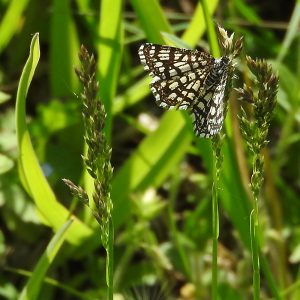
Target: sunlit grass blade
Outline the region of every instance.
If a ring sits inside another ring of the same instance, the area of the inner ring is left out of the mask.
[[[145,32],[148,41],[163,44],[163,39],[161,35],[162,30],[164,32],[170,33],[172,32],[171,27],[162,10],[157,0],[131,0],[131,3]]]
[[[290,48],[292,41],[297,37],[299,33],[300,19],[300,2],[296,1],[292,16],[288,26],[288,28],[279,53],[277,57],[277,62],[282,61],[285,56]]]
[[[19,165],[20,175],[27,191],[33,199],[39,211],[47,222],[56,232],[68,218],[69,212],[65,207],[58,202],[43,173],[33,148],[26,122],[26,115],[25,106],[27,93],[40,57],[39,39],[39,35],[35,34],[32,40],[28,59],[24,67],[20,80],[17,94],[16,109],[16,127],[19,151]],[[67,240],[74,244],[80,244],[85,239],[89,237],[93,234],[91,230],[77,219],[75,219],[71,228],[68,232]]]
[[[150,81],[149,77],[145,77],[129,87],[127,90],[120,95],[115,98],[112,108],[112,112],[113,114],[117,114],[121,112],[125,109],[131,106],[136,104],[149,94],[149,85]]]
[[[122,21],[123,0],[117,0],[111,1],[109,0],[101,0],[101,6],[99,24],[99,44],[98,51],[99,57],[98,64],[100,88],[100,97],[104,104],[106,112],[108,116],[106,120],[106,128],[108,136],[107,136],[110,140],[111,119],[112,101],[115,96],[119,73],[121,62],[123,40],[124,38],[124,27]]]
[[[13,1],[6,2],[9,6],[6,12],[2,18],[0,25],[0,54],[6,46],[7,45],[14,34],[18,29],[19,23],[19,21],[23,12],[27,6],[29,1],[27,0],[11,0]]]
[[[116,176],[113,182],[112,197],[114,201],[114,218],[116,227],[123,223],[129,215],[130,209],[130,203],[129,196],[131,192],[145,189],[150,186],[158,186],[172,171],[174,167],[182,158],[188,147],[191,139],[186,126],[186,122],[182,115],[176,112],[170,112],[162,118],[159,128],[140,143],[139,147],[123,166]]]
[[[200,3],[198,3],[196,10],[190,23],[187,29],[184,33],[182,37],[182,39],[186,41],[189,44],[194,47],[198,42],[200,38],[204,33],[206,29],[206,24],[204,16],[202,7]],[[209,14],[212,15],[217,6],[219,1],[217,0],[210,0],[212,1],[208,1],[207,6]]]
[[[18,299],[21,300],[33,300],[37,299],[44,278],[47,271],[51,265],[58,252],[66,238],[67,233],[73,221],[72,219],[67,220],[63,225],[57,232],[53,237],[47,247],[44,253],[39,260],[29,280],[23,289]]]
[[[166,43],[167,44],[171,46],[180,48],[191,49],[190,45],[189,45],[180,38],[173,34],[168,33],[164,32],[162,32],[162,35]]]

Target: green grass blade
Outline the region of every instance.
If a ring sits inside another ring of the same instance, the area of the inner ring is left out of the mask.
[[[110,133],[111,121],[112,100],[115,96],[121,62],[123,40],[124,36],[124,27],[122,23],[122,16],[123,0],[103,0],[101,3],[99,30],[100,41],[98,49],[99,56],[98,65],[98,69],[100,76],[99,80],[100,82],[100,95],[101,99],[104,103],[108,117],[106,121],[106,125],[107,133]]]
[[[163,37],[162,39],[161,32],[172,33],[171,27],[165,16],[165,15],[159,4],[157,0],[131,0],[131,3],[137,15],[143,29],[146,35],[148,41],[155,43],[163,44],[164,42]]]
[[[206,25],[204,16],[201,4],[198,4],[196,10],[187,30],[183,33],[182,39],[192,46],[194,47],[198,42],[200,38],[204,33],[206,29]],[[208,11],[210,15],[212,15],[216,8],[219,1],[217,0],[210,0],[212,1],[208,1],[207,6]]]
[[[134,153],[117,174],[113,182],[112,197],[114,201],[114,218],[116,227],[125,221],[129,215],[130,209],[130,199],[128,198],[131,192],[139,190],[143,190],[150,186],[158,186],[172,171],[175,165],[180,161],[190,144],[191,138],[187,131],[186,122],[182,114],[175,112],[170,112],[163,116],[158,130],[149,135],[140,145],[137,151]]]
[[[23,12],[27,6],[29,1],[27,0],[13,0],[9,2],[9,6],[5,14],[2,18],[2,20],[0,24],[0,54],[9,42],[14,34],[17,30],[19,25],[19,21]]]
[[[180,38],[173,34],[162,32],[162,35],[166,43],[167,44],[171,46],[180,48],[191,49],[190,45],[186,43]]]
[[[215,24],[212,21],[212,19],[209,12],[209,6],[207,1],[205,0],[200,0],[201,5],[202,3],[203,12],[207,29],[208,38],[211,51],[211,54],[215,57],[219,57],[220,55],[220,50],[219,46],[216,32],[215,28]]]
[[[92,296],[87,295],[85,291],[79,291],[69,285],[64,284],[57,280],[53,278],[45,276],[43,279],[43,283],[48,285],[51,286],[57,290],[60,289],[66,293],[71,297],[72,296],[76,297],[76,299],[91,300],[97,300],[96,296]],[[31,278],[32,272],[22,269],[18,269],[9,267],[5,267],[4,270],[11,273],[19,276],[19,275],[27,278]]]
[[[46,273],[53,261],[66,238],[67,233],[73,221],[72,219],[67,220],[63,225],[57,232],[51,240],[46,249],[46,250],[39,260],[39,261],[34,270],[29,280],[23,289],[18,299],[21,300],[33,300],[37,299],[43,281]]]
[[[39,40],[39,35],[35,34],[32,40],[28,59],[24,67],[20,80],[18,88],[16,104],[16,125],[19,153],[19,165],[20,175],[25,185],[27,191],[33,199],[39,211],[47,222],[56,232],[68,218],[69,214],[68,210],[56,200],[55,196],[46,179],[42,171],[32,145],[26,122],[26,115],[25,106],[27,93],[40,57]],[[75,219],[67,236],[67,240],[72,243],[77,245],[82,243],[83,239],[90,237],[93,231],[86,226],[77,219]]]
[[[149,87],[150,79],[148,76],[140,80],[131,86],[121,95],[115,98],[112,109],[112,114],[117,114],[121,112],[126,108],[132,105],[134,105],[138,102],[142,100],[143,98],[149,94]]]
[[[96,16],[93,12],[92,1],[88,0],[76,0],[78,11],[80,11],[80,15],[84,18],[84,21],[88,28],[88,30],[91,34],[92,37],[96,37],[97,33],[97,24],[98,22]],[[95,38],[93,41],[97,44],[97,39]]]
[[[283,60],[283,59],[288,52],[292,43],[293,40],[297,37],[299,33],[300,19],[300,1],[296,1],[292,16],[291,17],[286,34],[283,41],[280,51],[278,55],[277,60],[278,62]]]
[[[241,15],[243,18],[243,19],[248,21],[254,24],[259,24],[261,20],[260,19],[258,15],[255,11],[255,8],[248,5],[247,4],[244,0],[234,0],[234,6]]]
[[[51,22],[50,51],[50,80],[52,95],[57,96],[62,96],[69,95],[74,92],[78,91],[79,85],[77,78],[74,71],[74,66],[78,65],[79,62],[77,52],[79,48],[79,44],[76,30],[70,7],[70,2],[67,0],[55,0],[53,3],[53,10]]]

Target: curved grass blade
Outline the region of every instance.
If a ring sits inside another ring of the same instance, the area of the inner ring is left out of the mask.
[[[39,40],[39,35],[35,34],[33,37],[30,48],[30,53],[27,61],[24,67],[20,80],[18,88],[16,104],[16,127],[19,151],[19,170],[22,181],[26,190],[33,199],[39,211],[49,225],[56,231],[57,231],[68,218],[69,212],[65,207],[58,202],[43,173],[39,164],[32,145],[26,122],[26,117],[25,106],[27,93],[40,57]],[[77,219],[74,219],[73,224],[68,232],[67,240],[72,243],[78,245],[82,243],[84,239],[91,237],[93,233],[91,229],[86,226]]]
[[[66,238],[67,233],[73,221],[72,219],[67,220],[63,225],[57,232],[51,240],[46,249],[44,253],[39,260],[30,278],[25,286],[22,291],[18,299],[21,300],[33,300],[37,299],[42,284],[47,271],[51,265],[58,252]]]

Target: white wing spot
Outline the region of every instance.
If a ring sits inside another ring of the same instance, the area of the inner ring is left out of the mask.
[[[183,84],[187,82],[187,78],[188,77],[184,76],[180,78],[181,83]]]
[[[177,81],[176,81],[171,84],[169,86],[170,89],[173,90],[179,86],[177,85],[179,85]]]
[[[177,96],[176,93],[171,93],[168,98],[172,100],[174,100],[176,97]]]
[[[176,69],[171,69],[169,73],[171,77],[177,75],[177,73]]]

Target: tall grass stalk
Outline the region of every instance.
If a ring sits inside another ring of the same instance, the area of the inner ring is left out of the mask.
[[[251,119],[243,108],[241,111],[240,119],[241,125],[241,132],[245,140],[252,157],[252,174],[250,184],[253,201],[253,209],[250,215],[250,229],[251,247],[253,270],[253,298],[256,300],[260,299],[260,266],[259,223],[259,198],[263,183],[263,179],[264,157],[262,153],[263,148],[268,144],[267,136],[273,112],[276,102],[276,98],[278,87],[278,77],[273,73],[270,65],[264,60],[257,59],[255,60],[248,56],[246,58],[248,67],[253,75],[254,79],[249,80],[249,84],[244,84],[243,88],[236,89],[240,99],[251,103],[253,110],[253,115]]]
[[[233,42],[233,33],[230,37],[222,27],[218,26],[218,30],[216,35],[215,27],[210,17],[206,0],[201,0],[200,2],[202,6],[207,28],[208,37],[212,54],[216,57],[220,57],[220,52],[229,58],[228,74],[224,96],[224,120],[226,116],[228,108],[228,102],[230,90],[232,89],[232,80],[234,76],[234,68],[233,59],[239,55],[242,47],[242,39],[239,39]],[[212,288],[212,299],[218,299],[218,249],[219,227],[218,189],[219,185],[220,175],[222,169],[223,157],[221,150],[225,134],[219,133],[212,137],[213,163],[213,173],[212,196]],[[218,33],[218,39],[216,38]],[[219,44],[217,43],[219,38]]]
[[[96,79],[96,65],[94,56],[89,54],[87,50],[82,45],[79,55],[81,65],[81,69],[76,69],[76,73],[83,86],[83,93],[81,94],[82,106],[82,111],[85,133],[84,137],[87,145],[87,151],[86,156],[82,156],[86,168],[94,183],[94,189],[91,200],[82,188],[75,185],[70,180],[64,179],[64,181],[69,187],[72,193],[88,206],[92,200],[95,204],[91,209],[100,226],[101,232],[101,238],[102,244],[106,251],[106,270],[107,300],[113,300],[113,255],[114,233],[114,228],[112,216],[112,211],[113,207],[110,195],[111,191],[111,183],[113,170],[110,162],[111,156],[111,149],[107,141],[104,131],[106,116],[104,105],[97,97],[99,85]]]
[[[222,156],[217,154],[218,151],[221,155],[221,139],[219,133],[213,137],[212,142],[212,148],[214,153],[213,158],[213,174],[212,197],[212,299],[215,300],[217,299],[218,291],[218,248],[219,226],[218,198],[219,175],[221,168],[222,162]],[[215,56],[220,56],[220,50],[218,44],[217,36],[215,31],[215,27],[212,21],[208,10],[208,6],[206,0],[201,0],[200,2],[202,6],[204,16],[206,24],[209,42],[212,54]]]

